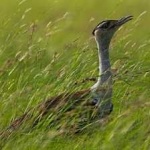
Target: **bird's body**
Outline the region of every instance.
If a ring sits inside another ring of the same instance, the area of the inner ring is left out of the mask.
[[[37,126],[39,122],[43,122],[49,118],[49,121],[50,120],[46,127],[53,128],[65,131],[74,133],[81,131],[83,127],[87,125],[90,123],[95,120],[95,121],[100,119],[100,113],[99,108],[95,103],[95,102],[91,100],[93,96],[91,92],[91,89],[87,89],[85,90],[78,91],[74,93],[63,93],[57,96],[52,97],[43,102],[42,102],[37,106],[29,110],[21,116],[14,120],[7,128],[7,129],[0,133],[1,137],[7,137],[17,130],[24,124],[28,128],[32,128],[32,129]],[[105,116],[103,115],[104,118],[106,116],[109,115],[112,110],[112,109],[108,108],[105,112]],[[107,90],[103,88],[100,90],[102,94],[107,95]]]
[[[113,110],[112,99],[112,77],[110,61],[109,54],[109,45],[112,38],[114,34],[121,25],[132,19],[132,16],[128,16],[117,20],[107,20],[102,22],[95,27],[93,31],[98,48],[99,66],[99,76],[98,80],[91,88],[76,92],[72,93],[63,93],[57,96],[55,96],[43,102],[33,109],[30,110],[24,114],[19,118],[13,121],[7,129],[7,134],[11,134],[15,130],[19,128],[23,123],[31,119],[32,127],[34,127],[41,121],[45,119],[43,118],[48,118],[49,122],[49,126],[55,126],[59,124],[61,128],[62,127],[68,127],[69,129],[73,128],[78,129],[81,125],[86,124],[92,121],[97,118],[98,119],[102,118],[109,114]],[[6,131],[1,134],[6,134]]]

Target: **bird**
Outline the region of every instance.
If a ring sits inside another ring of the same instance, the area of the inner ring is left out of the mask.
[[[52,97],[42,102],[32,109],[29,110],[21,116],[14,120],[10,124],[5,131],[0,134],[6,136],[10,135],[13,131],[17,130],[23,124],[31,119],[31,123],[33,128],[37,126],[39,122],[41,122],[45,118],[49,119],[49,126],[55,126],[59,124],[58,128],[64,127],[68,127],[69,129],[73,128],[75,131],[79,131],[80,126],[82,126],[92,121],[96,118],[101,119],[109,115],[113,110],[112,95],[113,87],[111,67],[110,59],[109,54],[109,48],[111,40],[113,36],[120,27],[129,21],[133,19],[133,16],[129,15],[115,20],[105,20],[101,22],[93,29],[92,34],[94,36],[97,46],[98,51],[99,67],[99,76],[95,84],[87,89],[82,90],[75,92],[67,93],[63,93],[57,96]],[[37,112],[33,115],[35,110]],[[63,121],[66,119],[68,121]]]

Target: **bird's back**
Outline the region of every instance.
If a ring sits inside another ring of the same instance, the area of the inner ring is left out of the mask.
[[[72,131],[76,132],[82,126],[83,126],[91,121],[96,115],[97,109],[91,100],[91,92],[90,89],[89,89],[78,91],[74,93],[63,93],[57,96],[51,98],[43,102],[36,107],[31,109],[27,112],[10,123],[9,127],[3,132],[0,134],[4,136],[4,135],[8,136],[9,135],[20,128],[22,125],[30,127],[32,129],[39,125],[46,124],[48,128],[62,129],[66,129],[69,131],[73,130]]]

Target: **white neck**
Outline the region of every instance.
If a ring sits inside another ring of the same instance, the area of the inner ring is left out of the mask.
[[[111,68],[109,56],[109,44],[105,44],[101,43],[101,41],[96,40],[98,49],[99,65],[99,76],[98,80],[96,84],[93,85],[91,89],[95,91],[104,87],[112,87],[112,77]]]

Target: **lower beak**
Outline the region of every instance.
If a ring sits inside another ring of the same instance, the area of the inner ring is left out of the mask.
[[[119,26],[120,26],[133,19],[133,16],[129,15],[131,16],[127,16],[122,18],[117,21],[116,25]]]

